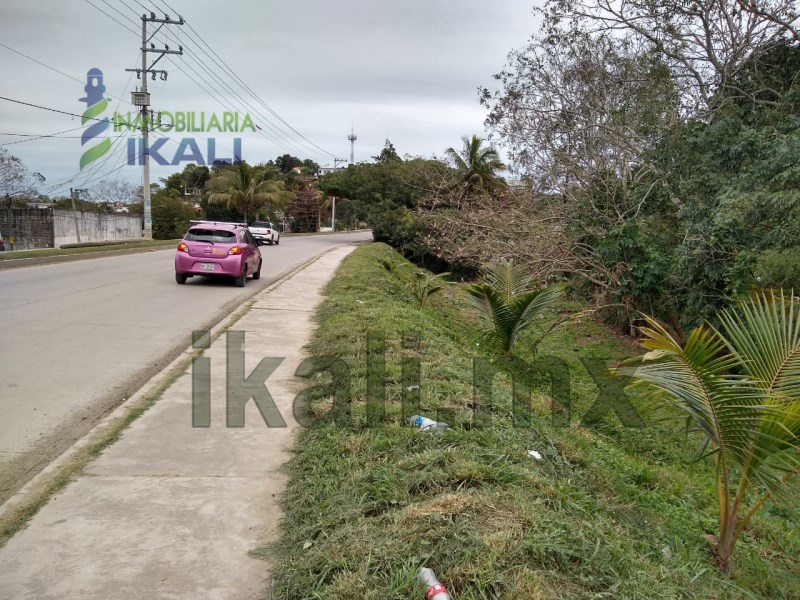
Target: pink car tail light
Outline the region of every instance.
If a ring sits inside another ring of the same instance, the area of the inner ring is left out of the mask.
[[[238,255],[242,253],[242,249],[238,246],[234,246],[229,249],[228,255]]]
[[[178,251],[188,253],[189,251],[188,245],[182,242],[178,245],[177,249]]]

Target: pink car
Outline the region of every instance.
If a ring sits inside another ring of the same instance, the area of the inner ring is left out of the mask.
[[[233,277],[238,287],[244,287],[247,276],[252,275],[253,279],[259,279],[262,265],[262,257],[254,239],[245,224],[198,221],[192,221],[192,225],[178,246],[175,258],[175,276],[178,284],[185,284],[188,278],[196,275],[207,276],[222,276]]]

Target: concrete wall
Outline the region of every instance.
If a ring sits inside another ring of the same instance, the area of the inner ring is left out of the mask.
[[[0,230],[6,245],[6,250],[10,249],[10,237],[13,232],[15,239],[15,250],[52,247],[53,235],[53,215],[51,209],[19,208],[11,208],[11,216],[14,226],[14,231],[8,224],[8,210],[4,206],[0,210]]]
[[[4,207],[0,207],[0,231],[6,244],[6,249],[10,250],[10,237],[13,233],[15,240],[14,248],[18,250],[56,247],[77,242],[74,216],[71,210],[57,209],[11,208],[13,229],[8,225],[8,210]],[[81,242],[140,240],[142,236],[141,217],[115,213],[110,214],[86,212],[78,212],[79,227]]]
[[[78,212],[81,242],[133,240],[141,240],[142,234],[141,217],[115,213],[110,214],[102,213]],[[72,210],[53,209],[53,231],[55,247],[77,242],[74,217]]]

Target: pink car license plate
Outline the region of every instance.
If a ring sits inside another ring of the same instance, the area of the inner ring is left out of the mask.
[[[200,263],[200,269],[203,270],[209,271],[213,271],[215,267],[215,263]]]

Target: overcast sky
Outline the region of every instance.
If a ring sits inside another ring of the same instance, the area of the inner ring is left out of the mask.
[[[152,40],[157,46],[184,47],[185,56],[164,58],[156,67],[170,71],[167,81],[148,82],[154,110],[221,114],[227,110],[249,113],[261,132],[241,132],[242,158],[254,164],[288,153],[324,164],[350,156],[350,127],[358,137],[355,146],[356,163],[379,153],[387,136],[401,155],[441,156],[448,146],[459,146],[461,135],[484,134],[485,109],[478,102],[477,87],[493,85],[492,75],[502,70],[509,52],[523,45],[537,27],[532,12],[535,0],[339,0],[232,0],[227,3],[192,0],[166,0],[186,21],[188,25],[163,27]],[[107,113],[131,111],[130,92],[139,81],[124,69],[136,67],[139,54],[143,6],[162,16],[178,17],[160,0],[90,0],[94,7],[86,0],[3,0],[0,6],[0,43],[65,74],[57,73],[0,45],[0,96],[82,115],[87,70],[101,68],[111,105]],[[42,191],[57,195],[73,187],[92,187],[105,172],[112,171],[106,178],[141,183],[141,167],[129,166],[113,171],[125,162],[125,140],[111,130],[113,152],[79,172],[81,119],[0,100],[0,145],[25,139],[7,134],[50,134],[77,127],[62,139],[47,138],[2,146],[48,179]],[[171,138],[194,137],[206,155],[208,137],[216,137],[217,156],[231,157],[233,134],[172,133]],[[228,64],[251,90],[289,125],[284,124],[240,87],[234,84],[211,59],[215,53]],[[152,181],[183,168],[153,166]],[[170,161],[179,146],[169,141],[161,153]],[[100,8],[130,29],[111,20]]]

